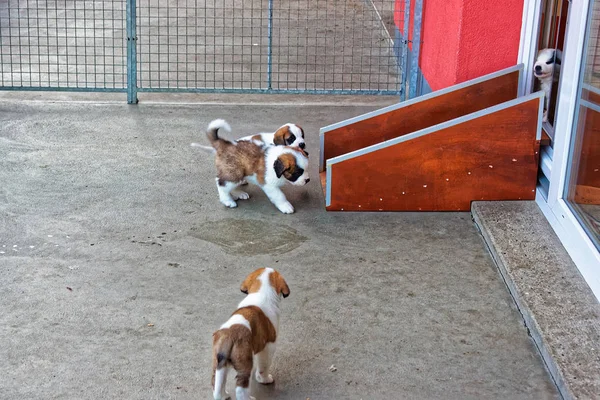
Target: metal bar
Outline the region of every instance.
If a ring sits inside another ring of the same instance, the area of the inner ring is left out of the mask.
[[[469,114],[417,131],[366,147],[329,159],[325,162],[327,167],[334,164],[366,154],[404,142],[418,138],[426,135],[435,132],[454,126],[506,109],[537,99],[541,104],[543,101],[543,92],[540,91],[532,94],[509,101]],[[541,124],[538,124],[538,131],[536,134],[536,139],[539,140]]]
[[[268,5],[268,12],[269,16],[268,23],[268,47],[267,68],[267,88],[268,90],[272,89],[272,51],[273,29],[273,0],[269,0]]]
[[[330,206],[331,204],[331,200],[332,182],[331,184],[332,178],[332,169],[330,165],[326,170],[326,206]]]
[[[127,104],[134,104],[138,103],[137,92],[137,47],[136,24],[136,0],[127,0],[126,9],[126,25],[127,47]]]
[[[404,11],[404,19],[403,34],[402,41],[403,39],[402,58],[401,84],[402,90],[401,95],[401,101],[406,100],[409,68],[408,57],[409,52],[408,51],[409,43],[408,38],[409,32],[411,0],[405,0]]]
[[[325,95],[333,94],[338,95],[363,95],[400,96],[400,90],[362,90],[334,89],[330,90],[316,89],[255,89],[233,88],[169,88],[147,87],[141,87],[136,90],[140,93],[210,93],[225,94],[229,93],[236,94],[302,94]]]
[[[126,93],[128,89],[124,88],[117,88],[83,87],[77,87],[55,86],[34,86],[30,87],[22,86],[2,86],[0,90],[13,91],[40,91],[75,92],[95,92],[118,93]]]
[[[322,134],[339,128],[345,126],[396,110],[400,109],[428,100],[459,90],[490,80],[513,73],[517,71],[521,74],[523,70],[523,64],[521,64],[498,71],[470,80],[436,91],[423,95],[418,98],[414,98],[376,110],[348,119],[323,127],[319,130]],[[515,93],[515,99],[519,94]]]
[[[423,0],[415,0],[415,4],[413,22],[412,50],[411,65],[411,71],[409,89],[409,94],[410,98],[417,97],[420,93],[420,88],[418,87],[419,61],[421,37],[422,10]]]

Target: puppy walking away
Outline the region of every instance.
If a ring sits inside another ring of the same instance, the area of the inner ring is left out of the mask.
[[[249,385],[253,370],[255,369],[255,378],[259,383],[268,384],[273,382],[273,378],[269,371],[275,348],[279,324],[279,304],[282,298],[287,297],[290,293],[289,287],[283,277],[276,271],[271,268],[261,268],[251,273],[243,282],[240,288],[247,296],[239,305],[237,309],[228,320],[213,335],[213,368],[212,379],[213,395],[215,400],[226,400],[231,398],[225,390],[227,376],[229,369],[234,369],[236,373],[236,400],[251,400]]]

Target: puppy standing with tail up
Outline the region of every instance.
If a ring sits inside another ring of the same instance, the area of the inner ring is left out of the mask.
[[[213,335],[213,372],[212,377],[213,395],[215,400],[226,400],[230,398],[225,388],[228,371],[231,367],[237,372],[236,379],[236,400],[251,400],[249,387],[253,369],[255,369],[255,377],[258,382],[264,384],[269,384],[273,382],[273,378],[269,371],[277,337],[280,311],[279,306],[281,299],[287,297],[290,293],[289,287],[283,277],[276,271],[271,268],[261,268],[250,274],[242,283],[240,289],[248,295],[239,305],[237,310],[233,314]]]
[[[249,194],[238,189],[242,183],[247,182],[260,186],[272,203],[283,213],[289,214],[294,212],[294,208],[289,202],[280,188],[287,181],[293,185],[300,186],[304,185],[310,181],[308,174],[308,158],[303,149],[286,146],[260,146],[252,141],[244,141],[232,142],[218,137],[218,130],[222,128],[230,132],[230,126],[223,119],[217,119],[210,123],[207,130],[207,137],[216,153],[215,162],[217,170],[216,182],[221,203],[231,208],[237,207],[236,200],[249,198]]]
[[[265,146],[274,145],[283,146],[298,147],[304,151],[308,156],[308,153],[305,149],[306,145],[304,135],[304,131],[299,125],[288,123],[279,128],[273,133],[263,133],[242,137],[234,142],[246,141],[250,141],[260,146]],[[214,148],[197,143],[192,143],[191,146],[200,148],[210,153],[216,153]]]

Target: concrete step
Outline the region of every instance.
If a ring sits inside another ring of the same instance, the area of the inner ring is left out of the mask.
[[[534,201],[514,202],[473,202],[472,207],[472,216],[486,243],[545,363],[563,398],[568,399],[600,399],[600,305],[551,227]]]

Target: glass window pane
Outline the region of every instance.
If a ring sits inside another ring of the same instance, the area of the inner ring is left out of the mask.
[[[594,0],[590,5],[580,78],[574,126],[569,159],[568,182],[565,195],[567,202],[596,246],[600,249],[600,40],[599,36],[600,26],[600,2]]]

